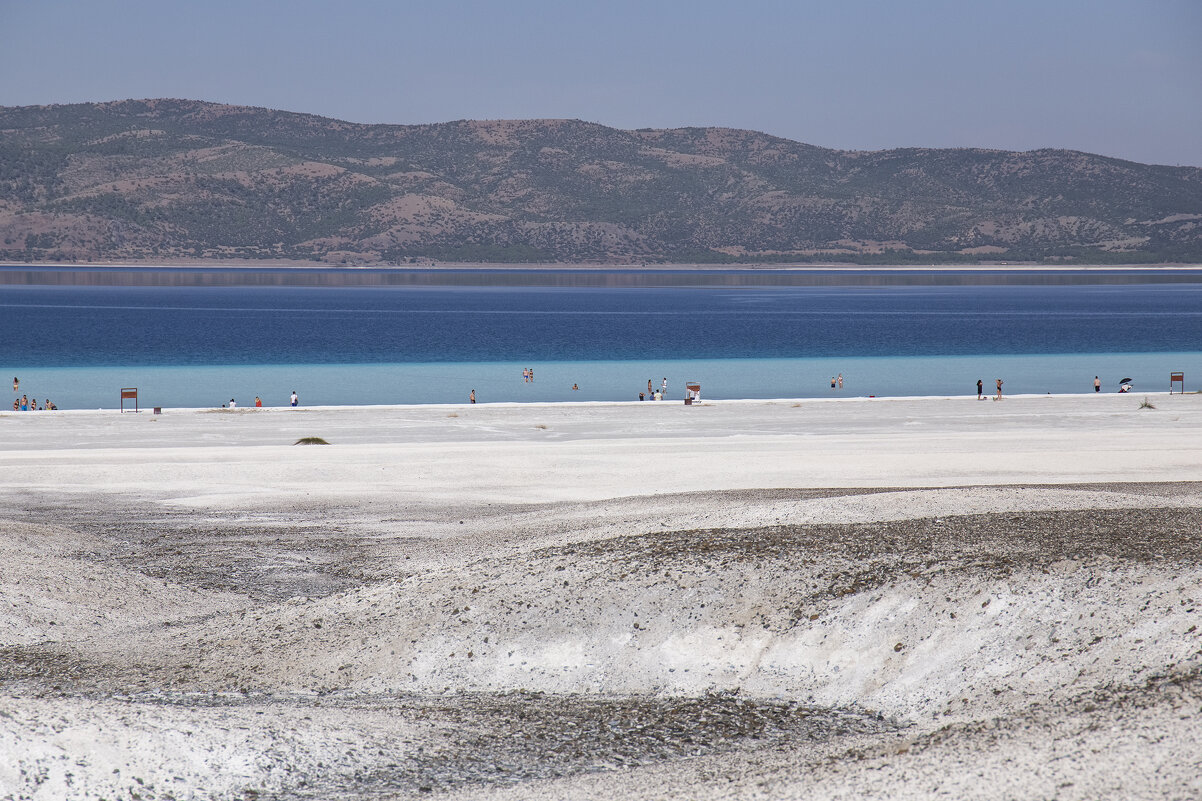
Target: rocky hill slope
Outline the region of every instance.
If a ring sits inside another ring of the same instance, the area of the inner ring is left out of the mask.
[[[183,100],[149,100],[60,106],[0,108],[0,261],[286,258],[350,264],[402,264],[417,261],[720,262],[837,261],[925,263],[987,259],[1113,262],[1202,261],[1202,169],[1146,165],[1061,149],[1015,152],[969,149],[908,149],[868,152],[830,150],[749,131],[712,128],[625,131],[575,120],[463,121],[417,126],[355,124],[302,114]]]

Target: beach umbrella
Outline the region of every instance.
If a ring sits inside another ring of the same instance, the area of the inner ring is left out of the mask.
[[[1130,378],[1123,378],[1118,382],[1121,384],[1126,384],[1133,383],[1133,380]]]

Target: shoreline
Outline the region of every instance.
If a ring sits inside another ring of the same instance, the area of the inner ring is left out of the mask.
[[[221,406],[157,406],[163,414],[299,412],[329,412],[363,410],[391,411],[414,410],[528,409],[583,408],[610,408],[687,406],[681,397],[657,401],[617,400],[480,401],[476,403],[464,402],[442,402],[395,404],[364,404],[360,403],[288,406],[284,405],[240,405],[232,409]],[[835,397],[804,396],[769,398],[706,398],[693,405],[699,408],[710,406],[764,406],[854,403],[892,403],[938,401],[956,402],[965,401],[996,403],[991,392],[981,398],[971,395],[896,395],[883,396],[845,395]],[[1170,391],[1163,390],[1147,391],[1133,390],[1127,393],[1110,392],[1062,393],[1027,393],[1005,394],[1000,402],[1011,400],[1108,398],[1119,397],[1123,399],[1202,396],[1202,390]],[[81,414],[135,414],[131,409],[115,407],[108,407],[43,410],[52,415]],[[0,418],[31,414],[10,409],[0,409]],[[153,414],[153,406],[141,406],[137,414]]]
[[[178,268],[201,269],[266,269],[327,270],[353,272],[368,270],[399,271],[558,271],[562,270],[639,272],[672,271],[817,271],[884,272],[907,271],[953,272],[1008,271],[1115,271],[1153,269],[1160,270],[1202,270],[1202,263],[1173,262],[1150,264],[1139,263],[1102,265],[1083,264],[997,263],[865,265],[845,262],[700,264],[694,263],[634,264],[612,263],[497,263],[475,262],[432,262],[427,264],[340,266],[328,263],[287,260],[194,260],[176,259],[160,261],[104,261],[71,263],[49,262],[0,262],[0,268],[29,269],[171,269]]]
[[[412,265],[401,267],[338,267],[327,265],[278,265],[199,262],[192,264],[0,264],[0,286],[64,286],[187,287],[204,288],[228,286],[334,288],[364,286],[397,288],[502,286],[528,288],[542,287],[657,288],[682,287],[818,287],[919,285],[1054,285],[1073,284],[1202,283],[1202,264],[1122,265],[703,265],[504,265],[490,264]]]

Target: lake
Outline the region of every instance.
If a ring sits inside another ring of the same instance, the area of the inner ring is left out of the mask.
[[[567,280],[562,272],[456,272],[441,280],[365,286],[297,286],[263,281],[272,272],[243,270],[239,285],[128,286],[0,284],[0,371],[20,377],[22,392],[65,408],[117,407],[122,386],[138,386],[142,406],[201,407],[262,397],[266,405],[283,405],[294,389],[306,405],[464,402],[473,388],[481,401],[636,400],[650,378],[657,388],[667,376],[670,399],[680,400],[685,380],[701,382],[705,398],[783,398],[971,394],[979,377],[989,389],[1000,376],[1008,393],[1090,392],[1095,374],[1112,393],[1120,377],[1133,377],[1136,391],[1166,391],[1169,371],[1185,371],[1189,390],[1202,385],[1202,275],[1172,272],[1172,282],[1149,278],[1164,273],[1099,273],[1039,272],[983,282],[981,274],[910,271],[856,273],[833,285],[829,270],[806,283],[784,271],[759,271],[740,280],[736,271],[688,271],[675,286],[658,271],[587,271]],[[831,391],[830,378],[843,373],[845,387]],[[522,368],[534,368],[534,383],[523,381]]]

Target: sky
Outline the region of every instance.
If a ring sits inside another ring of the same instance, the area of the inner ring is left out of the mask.
[[[0,107],[160,97],[184,98],[305,112],[361,123],[417,124],[464,119],[576,118],[624,129],[711,126],[749,129],[824,147],[864,151],[900,147],[1067,148],[1149,163],[1202,167],[1202,0],[669,0],[507,0],[366,0],[261,2],[257,0],[0,0]]]

